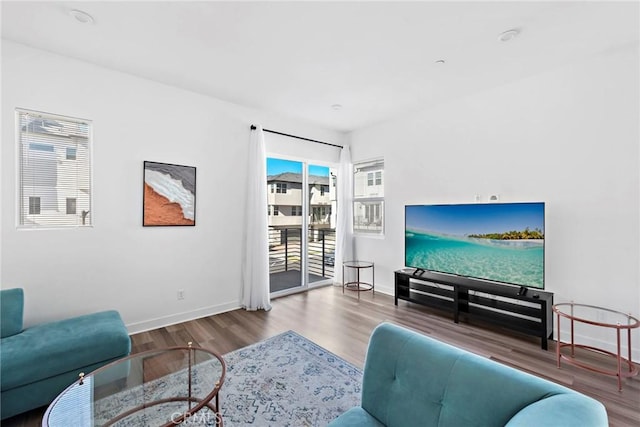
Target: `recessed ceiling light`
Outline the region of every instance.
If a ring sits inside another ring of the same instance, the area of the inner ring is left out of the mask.
[[[77,9],[73,9],[69,11],[69,14],[73,17],[79,22],[85,24],[93,24],[95,21],[93,17],[89,14],[83,11]]]
[[[498,36],[498,40],[503,42],[507,42],[512,40],[520,34],[520,29],[511,29],[506,31],[505,31]]]
[[[445,60],[443,59],[438,59],[440,60],[436,60],[434,63],[438,65],[443,65],[445,64]]]
[[[332,109],[337,111],[342,109],[343,106],[340,104],[333,104],[331,107]]]

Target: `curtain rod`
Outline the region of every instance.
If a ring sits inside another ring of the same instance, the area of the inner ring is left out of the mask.
[[[293,135],[280,132],[263,128],[263,131],[271,133],[289,137],[307,141],[326,145],[336,147],[341,149],[344,147],[343,146],[326,142],[321,141]],[[250,129],[254,130],[256,129],[256,125],[251,125]]]

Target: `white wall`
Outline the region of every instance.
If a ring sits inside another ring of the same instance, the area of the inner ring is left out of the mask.
[[[356,242],[358,258],[376,261],[376,288],[393,294],[393,271],[404,266],[404,205],[414,204],[474,202],[478,193],[485,202],[491,194],[499,194],[501,201],[546,201],[546,289],[555,294],[555,302],[575,302],[599,305],[640,316],[640,308],[639,121],[638,46],[634,45],[517,82],[453,101],[445,105],[355,132],[351,136],[353,160],[385,157],[386,230],[384,239],[358,238]],[[577,331],[592,340],[614,344],[615,333],[599,334],[592,329]],[[640,334],[635,331],[633,348],[640,349]]]
[[[292,134],[341,143],[343,135],[92,65],[2,40],[2,96],[1,197],[2,205],[0,281],[3,288],[24,287],[26,296],[26,325],[109,308],[120,311],[130,331],[134,332],[239,307],[241,242],[247,155],[251,123]],[[16,229],[16,153],[14,113],[16,107],[24,108],[93,120],[94,227],[85,229],[21,231]],[[145,160],[197,166],[196,227],[142,227],[142,166]],[[184,289],[185,300],[177,300],[177,289]]]

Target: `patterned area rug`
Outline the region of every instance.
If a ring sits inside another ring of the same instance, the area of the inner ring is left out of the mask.
[[[289,331],[223,356],[227,365],[227,375],[221,391],[220,403],[225,427],[256,426],[285,427],[304,426],[322,427],[353,406],[360,404],[362,371],[323,348],[292,331]]]
[[[220,394],[221,413],[225,427],[255,426],[260,427],[322,427],[353,406],[360,404],[362,371],[323,348],[292,331],[289,331],[225,355],[226,375]],[[80,426],[103,425],[118,415],[141,404],[187,394],[187,371],[181,370],[166,377],[127,389],[114,395],[96,401],[92,411],[80,411],[87,406],[88,396],[77,395],[77,410],[58,411],[66,420],[58,420],[58,425]],[[183,401],[147,407],[114,424],[113,427],[157,427],[173,420],[167,419],[168,414],[180,415],[186,409]],[[193,366],[192,390],[194,396],[205,396],[211,389],[211,378],[219,377],[218,364],[203,362]],[[182,426],[200,426],[215,427],[216,415],[206,407],[185,421]]]

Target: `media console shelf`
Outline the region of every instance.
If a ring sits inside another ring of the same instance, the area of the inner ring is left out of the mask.
[[[526,334],[541,337],[541,349],[548,350],[547,340],[553,338],[553,317],[552,313],[553,299],[552,293],[530,288],[523,292],[523,288],[461,277],[409,269],[395,271],[395,305],[398,305],[398,299],[446,310],[453,314],[454,322],[458,324],[460,314],[485,321]]]

